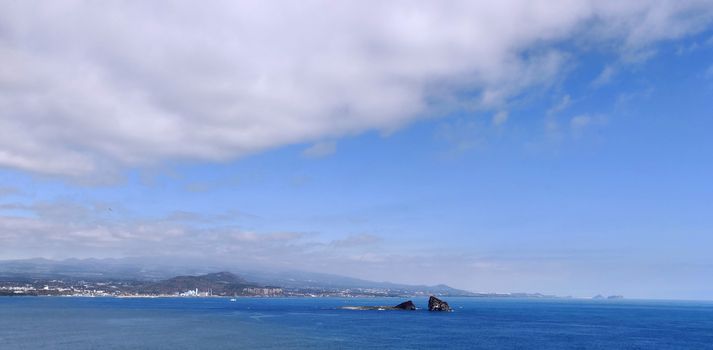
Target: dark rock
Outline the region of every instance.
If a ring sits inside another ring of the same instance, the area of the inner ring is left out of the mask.
[[[414,303],[410,300],[407,301],[402,303],[401,303],[393,307],[396,309],[407,310],[416,310],[416,307]]]
[[[388,310],[416,310],[415,304],[410,300],[399,304],[395,306],[347,306],[341,307],[341,309],[348,310],[377,310],[381,311]]]
[[[450,307],[447,302],[441,300],[433,296],[430,296],[428,303],[428,307],[429,311],[453,311]]]

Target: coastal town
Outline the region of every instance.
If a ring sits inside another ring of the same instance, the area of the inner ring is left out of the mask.
[[[51,296],[145,298],[168,297],[180,298],[241,297],[337,297],[346,298],[369,297],[426,297],[430,295],[507,298],[563,298],[559,296],[535,293],[445,293],[429,290],[396,288],[316,287],[284,287],[259,285],[245,280],[231,273],[222,272],[197,276],[179,276],[165,280],[156,281],[136,280],[57,278],[50,279],[34,278],[0,278],[0,296]],[[612,295],[608,296],[596,295],[591,299],[623,299],[622,295]]]
[[[244,287],[241,292],[228,295],[222,293],[216,294],[210,289],[201,289],[195,288],[170,292],[156,293],[137,291],[132,282],[103,282],[81,281],[71,282],[59,280],[51,280],[49,281],[23,282],[0,282],[0,296],[63,296],[86,297],[225,297],[350,297],[389,297],[404,296],[404,294],[396,290],[367,288],[348,288],[344,289],[334,288],[312,288],[308,289],[269,287]]]
[[[72,278],[64,279],[38,279],[20,278],[0,280],[0,296],[66,296],[89,297],[270,297],[386,297],[409,296],[427,296],[429,291],[414,291],[399,289],[377,288],[344,288],[332,287],[286,288],[275,286],[263,286],[248,282],[235,275],[225,272],[196,276],[178,276],[170,279],[159,281],[79,279]]]

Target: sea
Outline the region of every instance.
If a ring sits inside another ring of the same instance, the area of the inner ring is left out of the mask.
[[[406,299],[400,298],[238,298],[234,301],[224,298],[4,297],[0,297],[0,349],[450,349],[713,349],[713,302],[626,300],[528,299],[492,298],[444,298],[455,310],[449,313],[428,312],[426,298],[412,299],[420,309],[415,311],[341,310],[341,306],[394,305]]]

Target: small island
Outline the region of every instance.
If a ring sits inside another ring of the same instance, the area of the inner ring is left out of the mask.
[[[380,311],[393,310],[417,310],[415,304],[410,300],[394,306],[346,306],[339,308],[346,310],[376,310]],[[430,296],[428,302],[428,310],[438,312],[453,312],[448,303],[434,296]]]
[[[450,307],[448,303],[439,299],[434,296],[430,296],[428,303],[428,310],[430,311],[447,312],[451,312],[453,311]]]
[[[394,306],[347,306],[341,307],[341,309],[350,310],[377,310],[381,311],[388,310],[416,310],[415,304],[410,300]]]

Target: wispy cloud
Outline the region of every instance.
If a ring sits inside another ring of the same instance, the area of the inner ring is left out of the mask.
[[[569,107],[572,103],[572,99],[570,95],[566,94],[555,104],[550,108],[549,108],[547,112],[548,116],[557,114],[563,111]]]
[[[223,213],[209,214],[180,210],[172,212],[164,216],[148,216],[134,213],[118,205],[107,203],[94,203],[82,204],[72,201],[62,200],[27,204],[15,203],[0,204],[0,259],[25,256],[38,257],[99,257],[154,256],[217,257],[235,262],[239,261],[252,264],[293,264],[293,267],[315,264],[329,260],[350,258],[332,256],[336,249],[357,253],[364,248],[372,248],[382,242],[382,237],[371,234],[331,235],[329,239],[312,232],[245,229],[241,223],[256,219],[249,214],[233,211]]]
[[[500,111],[493,115],[491,122],[494,126],[500,126],[507,122],[509,115],[507,111]]]
[[[303,151],[302,154],[307,157],[311,158],[315,158],[324,157],[336,153],[336,142],[332,141],[324,141],[320,142],[314,144]]]
[[[602,70],[598,76],[596,77],[592,83],[592,86],[596,87],[600,87],[607,84],[611,82],[612,78],[614,77],[617,72],[617,68],[610,65],[606,65]]]
[[[581,130],[585,128],[591,124],[592,122],[592,117],[588,115],[578,115],[570,119],[570,126],[575,130]]]
[[[521,244],[509,249],[479,251],[475,248],[432,246],[419,249],[387,244],[385,237],[368,234],[356,234],[327,239],[319,234],[306,232],[272,231],[261,232],[243,229],[236,225],[204,225],[202,217],[185,212],[178,212],[163,218],[132,217],[119,207],[107,216],[106,204],[79,205],[66,202],[12,205],[31,213],[23,216],[0,213],[0,259],[33,257],[62,258],[73,257],[86,258],[146,256],[169,259],[179,266],[187,262],[202,261],[229,268],[244,269],[248,268],[317,271],[324,273],[344,274],[368,279],[407,283],[448,284],[477,291],[496,292],[526,291],[590,295],[601,289],[604,275],[609,287],[615,286],[618,292],[641,293],[641,280],[660,280],[657,269],[652,276],[652,267],[662,263],[654,256],[650,262],[644,259],[629,261],[631,252],[623,248],[616,249],[587,248],[528,249]],[[697,268],[695,278],[710,275],[711,269],[709,265]],[[632,281],[631,275],[647,277]],[[56,208],[61,206],[68,208],[63,211]],[[687,266],[677,268],[691,271]],[[673,265],[666,261],[666,269]],[[115,216],[125,217],[117,221]]]
[[[435,138],[446,144],[447,149],[445,151],[445,156],[455,156],[478,147],[485,146],[485,138],[481,134],[481,130],[485,127],[474,118],[469,119],[458,119],[454,121],[441,124],[436,131]]]
[[[360,234],[356,235],[352,235],[340,240],[335,240],[330,243],[332,246],[342,248],[347,248],[364,246],[373,245],[382,241],[380,237],[374,235],[368,234]]]
[[[9,196],[21,195],[24,192],[19,189],[14,187],[0,186],[0,197]]]
[[[551,141],[557,141],[562,138],[562,133],[559,118],[559,114],[571,106],[572,102],[572,98],[569,94],[565,94],[551,107],[547,111],[545,116],[544,125],[544,131],[547,138]]]
[[[606,124],[606,117],[602,115],[598,115],[580,114],[582,115],[577,115],[571,118],[569,122],[570,129],[574,137],[578,137],[588,129],[596,126],[600,126]]]

